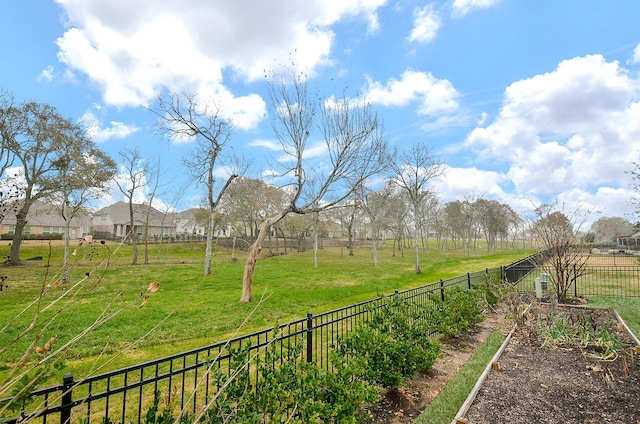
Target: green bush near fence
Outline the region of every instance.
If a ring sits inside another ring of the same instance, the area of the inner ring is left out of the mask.
[[[364,402],[376,401],[376,389],[363,378],[363,370],[355,360],[350,362],[338,357],[333,357],[334,372],[327,372],[315,364],[306,362],[301,351],[302,344],[290,349],[283,349],[280,345],[272,344],[265,349],[264,356],[258,356],[249,367],[251,359],[247,350],[233,353],[233,363],[229,374],[218,370],[215,374],[212,384],[220,390],[204,416],[205,423],[247,423],[270,422],[309,423],[354,423],[358,421],[358,411]]]
[[[446,337],[451,337],[461,332],[466,331],[473,325],[480,322],[484,319],[483,312],[484,308],[481,302],[485,291],[480,289],[463,289],[459,287],[453,287],[446,291],[445,300],[442,300],[440,296],[435,294],[430,295],[433,303],[433,320],[436,330],[442,335]]]
[[[375,402],[382,389],[397,389],[405,379],[413,377],[417,371],[427,371],[441,354],[439,342],[434,338],[435,316],[431,307],[418,307],[400,296],[389,296],[384,305],[371,308],[371,320],[362,324],[339,341],[331,353],[332,371],[324,370],[316,364],[306,362],[302,350],[303,342],[295,343],[288,348],[276,343],[268,344],[262,353],[251,359],[251,347],[229,353],[232,357],[230,369],[226,372],[215,368],[211,383],[218,391],[203,417],[182,415],[181,420],[197,418],[206,423],[248,423],[271,422],[308,423],[355,423],[364,418],[361,408],[367,402]],[[482,319],[481,309],[476,308],[481,298],[474,289],[474,296],[461,296],[462,291],[456,291],[458,295],[449,297],[466,313],[459,314],[452,308],[443,309],[437,318],[445,318],[457,328],[464,328]],[[155,423],[173,422],[176,413],[167,406],[162,410],[157,399],[146,415]]]
[[[425,308],[416,309],[406,300],[398,296],[390,296],[383,307],[374,311],[372,319],[367,323],[361,325],[347,335],[339,342],[338,353],[343,357],[362,362],[367,380],[387,388],[396,388],[400,386],[405,378],[413,376],[416,371],[424,371],[431,367],[440,354],[440,344],[432,337],[435,329],[429,309]]]

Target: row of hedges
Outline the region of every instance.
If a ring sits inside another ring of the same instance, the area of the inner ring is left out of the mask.
[[[22,240],[62,240],[64,235],[60,233],[42,234],[35,234],[27,233],[22,235]],[[1,240],[7,240],[12,241],[14,234],[12,233],[5,233],[0,235]]]
[[[424,371],[431,367],[441,354],[440,343],[434,335],[439,332],[446,337],[469,328],[483,319],[485,289],[453,289],[449,291],[445,302],[433,297],[433,307],[419,308],[399,296],[389,297],[386,304],[371,311],[372,319],[356,328],[334,346],[330,355],[333,372],[328,372],[315,364],[305,362],[301,343],[287,349],[275,344],[267,346],[262,356],[251,360],[248,350],[229,352],[233,357],[233,365],[227,373],[217,369],[213,381],[219,391],[201,417],[182,416],[179,422],[236,423],[282,422],[295,423],[359,423],[361,408],[367,403],[376,402],[383,389],[395,389],[418,371]],[[170,405],[161,405],[159,393],[154,404],[147,412],[146,423],[175,422],[175,412]]]

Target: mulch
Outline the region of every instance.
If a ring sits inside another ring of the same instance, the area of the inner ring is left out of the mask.
[[[465,416],[469,423],[477,424],[484,423],[613,423],[640,424],[640,359],[633,340],[619,323],[611,311],[552,305],[534,305],[507,347],[489,374]],[[578,326],[588,323],[600,332],[609,323],[611,331],[622,345],[614,356],[603,360],[604,348],[579,342],[553,343],[540,328],[557,322],[558,317],[563,317],[564,322]]]

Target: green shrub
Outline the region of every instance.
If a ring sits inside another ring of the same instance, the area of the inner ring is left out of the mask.
[[[233,352],[233,362],[229,375],[217,370],[214,380],[220,390],[206,416],[206,423],[248,423],[271,422],[308,423],[355,423],[358,419],[358,411],[364,402],[373,402],[376,398],[376,389],[364,380],[357,361],[347,362],[338,356],[333,357],[333,372],[323,370],[315,364],[306,362],[301,354],[301,345],[283,350],[280,345],[272,344],[265,349],[264,356],[256,358],[250,368],[248,350]]]
[[[424,371],[431,367],[440,354],[440,346],[438,342],[430,337],[433,331],[424,309],[414,307],[408,302],[398,296],[389,297],[387,304],[377,310],[373,311],[373,318],[367,323],[360,326],[350,333],[339,342],[338,352],[345,357],[363,364],[365,377],[368,381],[390,388],[396,388],[400,386],[405,378],[413,376],[416,371]]]
[[[508,290],[507,291],[508,286],[501,282],[499,276],[490,274],[487,274],[485,278],[485,283],[473,288],[476,288],[484,293],[484,297],[486,301],[489,305],[495,305],[499,303],[507,294]]]
[[[473,325],[480,322],[484,319],[482,302],[483,296],[483,292],[478,289],[465,290],[459,287],[452,287],[446,291],[446,297],[444,302],[439,296],[433,295],[431,299],[433,303],[432,312],[432,319],[436,326],[439,333],[446,337],[451,337],[461,332],[466,331]]]

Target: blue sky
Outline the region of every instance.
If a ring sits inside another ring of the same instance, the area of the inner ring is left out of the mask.
[[[538,203],[558,201],[599,210],[601,216],[619,216],[633,221],[633,183],[628,172],[640,153],[640,3],[636,0],[605,1],[551,0],[456,0],[427,2],[408,0],[233,0],[1,0],[0,5],[0,87],[22,99],[54,104],[64,116],[87,122],[98,145],[117,159],[120,150],[136,146],[149,161],[160,161],[165,179],[160,200],[182,209],[197,205],[202,190],[196,187],[185,189],[186,173],[180,161],[194,146],[163,140],[154,127],[155,116],[143,108],[161,92],[190,92],[219,99],[237,126],[232,141],[235,150],[254,157],[255,175],[268,167],[264,159],[278,154],[269,148],[275,140],[267,114],[264,70],[292,59],[307,71],[324,96],[367,96],[384,121],[389,144],[400,149],[418,142],[426,142],[450,168],[436,188],[442,202],[477,196],[499,200],[526,217]],[[101,201],[106,204],[122,198],[116,192]]]

